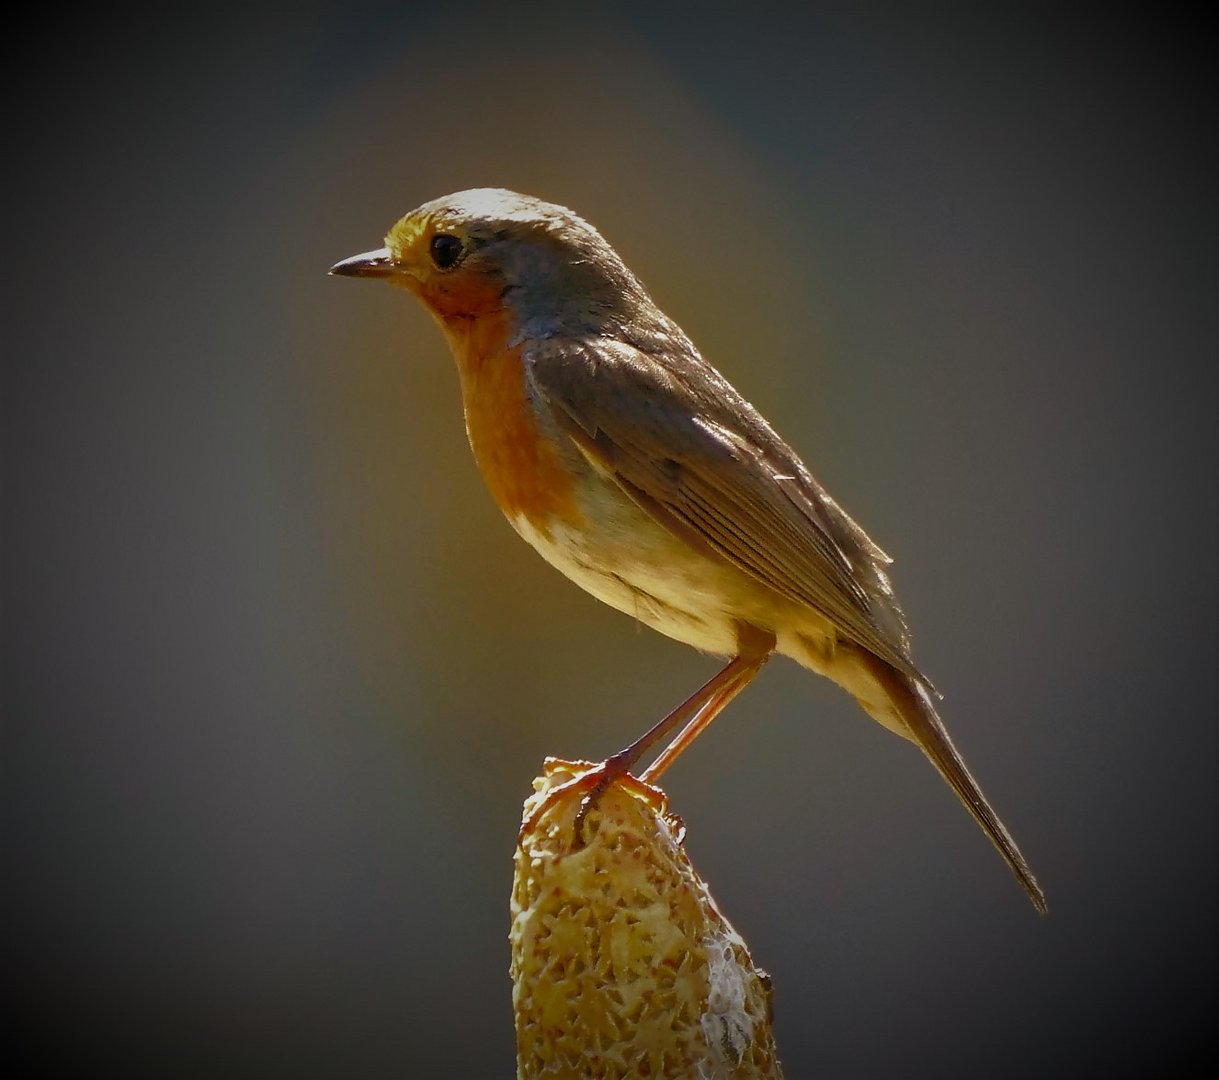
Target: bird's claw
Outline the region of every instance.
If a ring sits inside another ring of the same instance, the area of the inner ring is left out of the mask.
[[[571,798],[578,793],[582,794],[572,822],[573,835],[571,851],[577,851],[585,846],[584,826],[591,811],[595,809],[600,798],[614,783],[623,783],[650,801],[659,800],[662,807],[667,807],[667,801],[659,790],[629,774],[629,762],[621,755],[616,755],[599,763],[582,763],[583,771],[544,792],[522,819],[518,842],[523,845],[527,837],[535,831],[544,817],[563,801]]]

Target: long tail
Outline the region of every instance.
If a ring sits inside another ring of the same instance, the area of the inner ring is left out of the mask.
[[[1040,914],[1047,914],[1047,907],[1045,896],[1017,845],[983,794],[951,740],[926,688],[911,678],[865,650],[859,649],[855,654],[884,691],[907,731],[903,732],[920,747],[1003,856]],[[860,704],[875,715],[868,702],[860,698]],[[887,726],[893,727],[891,718],[877,718]]]

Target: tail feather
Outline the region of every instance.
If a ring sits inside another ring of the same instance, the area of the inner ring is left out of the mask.
[[[1015,842],[983,794],[951,740],[926,688],[872,654],[860,649],[858,655],[882,688],[908,730],[909,736],[922,750],[1004,857],[1013,873],[1024,888],[1037,911],[1044,915],[1048,910],[1044,893]]]

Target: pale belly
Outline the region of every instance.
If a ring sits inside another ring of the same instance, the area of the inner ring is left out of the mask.
[[[708,653],[729,657],[738,651],[738,627],[742,622],[776,633],[778,651],[802,657],[808,647],[798,638],[834,633],[814,612],[799,608],[730,565],[697,552],[645,512],[608,478],[587,473],[578,497],[586,524],[578,527],[555,520],[543,532],[522,515],[510,520],[518,533],[554,567],[597,598],[661,633]]]

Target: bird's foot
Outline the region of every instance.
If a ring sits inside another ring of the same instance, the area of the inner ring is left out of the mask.
[[[577,851],[585,845],[584,829],[588,816],[606,790],[616,783],[622,783],[658,806],[661,813],[667,811],[667,800],[659,790],[632,776],[628,770],[634,757],[623,752],[598,763],[581,762],[576,763],[547,758],[546,775],[551,775],[558,771],[575,772],[572,777],[546,790],[538,796],[523,818],[518,841],[523,845],[528,836],[536,829],[544,817],[562,803],[581,797],[572,821],[573,837],[571,851]]]

